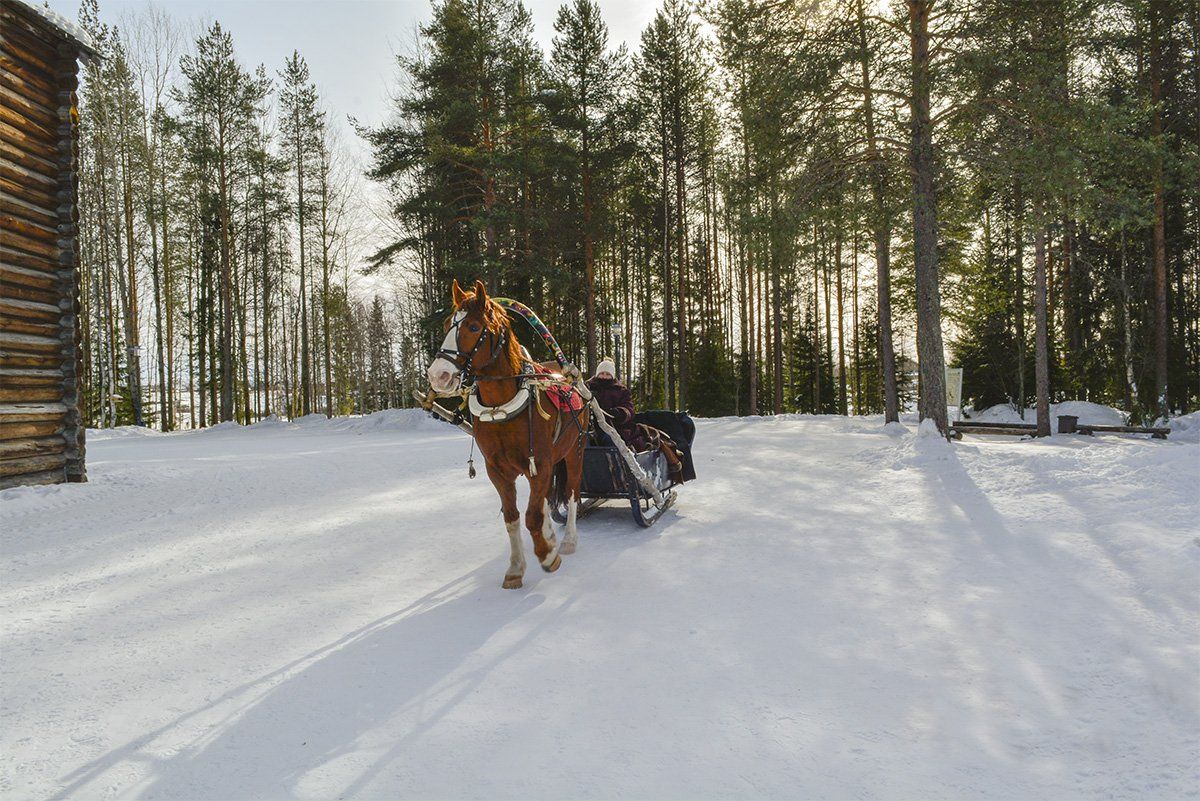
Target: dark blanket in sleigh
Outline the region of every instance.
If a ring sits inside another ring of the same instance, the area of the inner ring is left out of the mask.
[[[695,435],[695,423],[687,413],[668,410],[650,410],[635,414],[635,422],[658,429],[669,437],[683,454],[683,481],[695,480],[696,476],[692,455],[692,446]]]
[[[692,446],[695,434],[695,424],[687,413],[668,410],[652,410],[635,414],[634,423],[657,429],[674,442],[677,450],[683,454],[682,481],[690,481],[696,478],[692,454]],[[612,447],[608,435],[594,427],[591,431],[591,444]]]

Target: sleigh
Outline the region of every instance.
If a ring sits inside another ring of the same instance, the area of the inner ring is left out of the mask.
[[[684,455],[682,472],[671,474],[666,456],[658,448],[633,454],[637,464],[659,491],[663,500],[658,504],[637,477],[616,446],[596,443],[590,439],[584,450],[583,474],[579,515],[583,515],[606,501],[623,501],[629,503],[635,522],[643,528],[651,527],[676,500],[675,487],[687,480],[695,478],[691,449],[695,428],[694,423],[686,413],[667,411],[651,411],[637,415],[634,421],[659,429],[670,437]],[[567,499],[562,483],[566,478],[562,470],[555,473],[549,499],[553,519],[562,524],[567,520]]]

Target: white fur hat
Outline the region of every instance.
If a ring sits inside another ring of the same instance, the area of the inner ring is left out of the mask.
[[[600,373],[607,372],[615,377],[616,373],[616,369],[613,357],[607,356],[601,360],[597,366],[595,374],[597,377]]]

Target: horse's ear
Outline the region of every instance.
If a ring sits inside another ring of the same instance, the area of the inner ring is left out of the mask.
[[[488,298],[485,287],[482,280],[477,279],[474,285],[474,290],[476,298],[485,304]]]
[[[452,290],[452,297],[455,308],[460,307],[467,294],[459,286],[456,277],[453,281]]]

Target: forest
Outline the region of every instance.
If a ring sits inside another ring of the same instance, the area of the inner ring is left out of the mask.
[[[573,0],[559,8],[548,53],[538,44],[529,10],[515,0],[437,0],[412,49],[399,57],[388,122],[350,128],[371,154],[365,177],[355,170],[301,52],[279,64],[245,65],[218,19],[191,37],[160,8],[150,7],[119,27],[102,23],[96,0],[84,0],[78,19],[103,56],[86,65],[79,92],[82,308],[86,418],[93,427],[134,424],[169,430],[319,413],[338,416],[412,404],[449,309],[451,280],[484,279],[491,293],[520,299],[539,311],[570,357],[586,368],[613,354],[640,407],[684,408],[699,416],[817,413],[886,415],[915,409],[946,431],[945,366],[962,367],[964,404],[1036,407],[1048,427],[1048,402],[1076,398],[1116,406],[1137,422],[1169,417],[1200,406],[1200,9],[1185,0],[666,0],[635,43],[610,42],[602,4]],[[384,202],[370,204],[353,179],[372,181]]]

